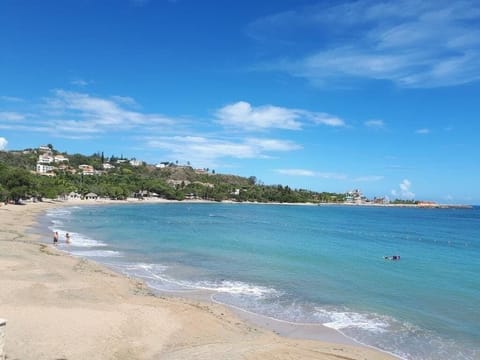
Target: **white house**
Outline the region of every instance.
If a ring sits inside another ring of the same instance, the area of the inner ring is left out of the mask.
[[[39,151],[42,152],[49,152],[51,151],[50,147],[46,146],[47,145],[43,145],[39,147]]]
[[[115,166],[114,166],[109,163],[103,163],[102,166],[104,170],[110,170],[115,168]]]
[[[68,158],[60,154],[54,156],[54,162],[58,163],[59,162],[68,162],[69,160]]]
[[[240,189],[235,189],[232,193],[231,191],[231,195],[234,196],[239,196],[240,194]]]
[[[36,168],[36,172],[39,174],[46,174],[52,172],[55,168],[53,166],[41,163],[37,163]]]
[[[74,192],[70,192],[68,195],[68,199],[72,199],[73,200],[77,199],[81,199],[81,194]]]
[[[44,164],[49,164],[53,162],[54,162],[54,158],[50,153],[47,153],[39,155],[38,162]]]
[[[82,174],[85,175],[93,175],[95,174],[95,170],[94,170],[93,166],[89,165],[81,164],[83,165],[79,165],[79,169],[82,170]]]
[[[129,161],[130,165],[137,167],[142,165],[142,161],[134,159],[133,159]]]

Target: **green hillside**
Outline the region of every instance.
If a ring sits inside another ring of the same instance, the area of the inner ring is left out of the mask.
[[[189,199],[198,199],[220,201],[227,200],[238,201],[294,203],[311,202],[315,203],[326,202],[343,202],[346,195],[326,192],[321,193],[279,185],[266,185],[258,182],[254,175],[248,178],[227,174],[219,174],[207,169],[195,170],[190,166],[180,166],[174,163],[164,163],[161,168],[143,163],[133,165],[125,159],[114,157],[106,158],[101,154],[86,155],[61,153],[50,146],[49,156],[62,155],[69,160],[52,168],[53,169],[41,175],[36,172],[37,161],[42,152],[38,149],[28,149],[21,151],[0,151],[0,201],[17,201],[33,197],[39,200],[46,198],[65,198],[73,192],[83,196],[89,193],[94,193],[101,197],[121,200],[130,197],[157,197],[180,200]],[[78,168],[87,165],[91,171],[88,176]]]

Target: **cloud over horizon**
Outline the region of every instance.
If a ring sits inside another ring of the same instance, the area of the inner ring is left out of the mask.
[[[415,198],[415,192],[414,194],[411,190],[412,183],[407,179],[404,179],[399,185],[399,192],[395,189],[391,191],[391,194],[396,197],[401,197],[399,198],[404,199],[411,200]]]
[[[6,138],[2,137],[0,137],[0,150],[2,150],[2,151],[6,149],[8,144],[8,142]]]

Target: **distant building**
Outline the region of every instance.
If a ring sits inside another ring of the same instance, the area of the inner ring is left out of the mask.
[[[68,199],[80,199],[82,198],[81,194],[80,194],[76,192],[70,192],[68,195]]]
[[[95,174],[95,170],[94,170],[93,166],[89,165],[79,165],[79,169],[82,170],[82,174],[85,175],[93,175]]]
[[[143,163],[142,161],[134,159],[133,159],[129,161],[130,165],[134,166],[135,167],[141,166]]]
[[[68,162],[69,160],[68,158],[63,155],[59,154],[54,156],[54,162],[58,163],[61,162]]]
[[[36,168],[36,172],[41,175],[54,175],[53,173],[54,167],[50,165],[41,163],[37,163]]]
[[[234,196],[239,196],[240,194],[240,189],[235,189],[232,193],[231,191],[231,195]]]
[[[105,163],[103,164],[102,165],[103,169],[106,170],[110,170],[115,168],[115,166],[114,166],[109,163]]]
[[[374,197],[373,202],[375,204],[388,204],[389,202],[389,200],[385,197]]]
[[[45,153],[40,155],[39,154],[38,163],[45,164],[49,164],[54,162],[54,157],[50,154],[52,153]]]
[[[39,152],[43,153],[47,152],[51,152],[51,148],[45,145],[43,145],[38,148]]]
[[[85,199],[88,200],[96,200],[98,199],[98,195],[94,193],[89,193],[85,195]]]
[[[359,204],[363,203],[367,201],[367,198],[364,196],[363,195],[359,189],[353,189],[355,190],[348,191],[345,195],[345,203],[354,204]]]

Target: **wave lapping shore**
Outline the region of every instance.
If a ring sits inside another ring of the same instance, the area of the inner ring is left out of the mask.
[[[44,242],[49,240],[51,233],[34,233],[32,229],[38,216],[47,209],[64,206],[65,203],[46,202],[23,205],[4,205],[0,208],[0,317],[7,318],[5,354],[12,359],[253,359],[392,359],[390,355],[364,347],[281,337],[272,332],[240,319],[225,307],[220,305],[174,297],[154,296],[149,288],[141,281],[123,276],[91,261],[69,255]]]

